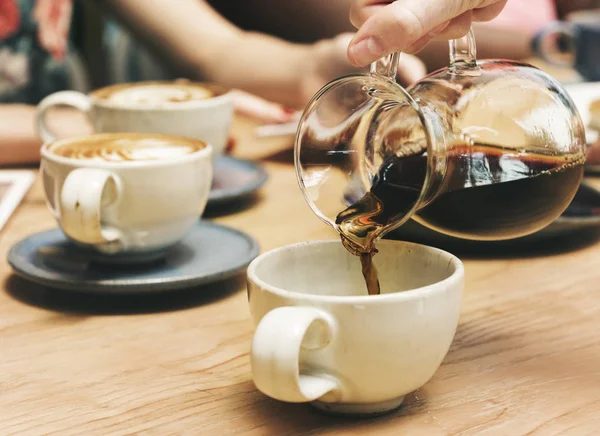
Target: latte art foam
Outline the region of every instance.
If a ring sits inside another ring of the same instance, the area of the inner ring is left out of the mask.
[[[160,107],[186,103],[208,99],[214,97],[219,94],[210,86],[189,82],[142,82],[134,84],[123,84],[110,86],[93,92],[91,95],[97,99],[115,106],[138,107]]]
[[[134,134],[111,134],[107,135],[96,135],[84,140],[60,142],[50,149],[52,154],[72,159],[109,162],[145,161],[165,160],[190,154],[206,148],[203,142],[190,139],[158,135]]]

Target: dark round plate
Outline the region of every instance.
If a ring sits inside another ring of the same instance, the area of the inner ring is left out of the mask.
[[[209,196],[207,207],[213,207],[228,203],[253,194],[265,184],[268,178],[268,174],[260,164],[250,161],[237,159],[229,156],[222,156],[215,159],[214,165],[213,178],[213,184]]]
[[[600,192],[589,185],[581,184],[576,196],[565,212],[551,224],[537,232],[526,236],[510,240],[500,241],[476,241],[466,240],[445,235],[430,229],[412,220],[387,235],[388,238],[424,242],[436,245],[467,245],[471,248],[495,246],[510,246],[527,244],[544,241],[568,235],[577,231],[600,227]]]
[[[62,232],[56,229],[34,234],[15,244],[8,253],[9,264],[19,276],[45,286],[82,292],[105,293],[143,293],[186,288],[207,284],[227,279],[243,272],[248,265],[259,253],[258,243],[250,236],[237,230],[207,221],[200,221],[190,231],[183,240],[168,251],[164,258],[152,262],[136,264],[107,264],[95,262],[82,251],[66,240]]]

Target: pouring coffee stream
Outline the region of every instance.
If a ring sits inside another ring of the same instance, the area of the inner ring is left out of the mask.
[[[535,232],[549,224],[565,210],[574,196],[582,179],[585,156],[585,132],[583,123],[570,97],[557,81],[535,67],[519,62],[492,60],[477,62],[473,32],[465,38],[450,42],[450,66],[425,77],[406,90],[394,81],[399,58],[397,53],[372,65],[370,73],[342,77],[326,85],[309,103],[301,118],[295,142],[295,161],[299,184],[310,207],[325,222],[338,231],[346,248],[360,258],[370,294],[379,293],[375,270],[371,261],[379,239],[411,218],[437,231],[465,239],[496,240],[515,238]],[[353,201],[342,204],[343,192],[352,192]]]

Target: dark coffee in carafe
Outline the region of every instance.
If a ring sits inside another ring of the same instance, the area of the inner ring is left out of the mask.
[[[557,218],[573,199],[583,175],[584,159],[578,157],[545,155],[541,153],[524,153],[490,145],[456,145],[448,151],[446,174],[436,194],[425,204],[419,205],[414,219],[434,229],[453,236],[479,240],[498,240],[524,235],[545,227]],[[379,285],[372,258],[376,252],[373,240],[382,228],[397,221],[411,211],[420,199],[427,169],[427,157],[426,152],[398,157],[394,155],[384,160],[368,192],[337,216],[336,223],[339,227],[344,245],[353,253],[360,256],[363,271],[369,294],[379,294]]]

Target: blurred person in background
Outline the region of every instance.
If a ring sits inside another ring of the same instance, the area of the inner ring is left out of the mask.
[[[346,48],[353,34],[332,35],[309,43],[292,41],[256,31],[242,30],[202,0],[105,0],[98,3],[133,37],[129,40],[144,50],[143,55],[152,62],[138,62],[135,50],[123,52],[124,65],[137,65],[139,72],[137,76],[125,67],[119,81],[186,78],[215,82],[236,90],[235,103],[237,111],[271,122],[289,122],[295,109],[301,109],[311,96],[329,80],[355,70],[346,57]],[[115,72],[119,60],[118,43],[116,53],[109,50],[110,33],[106,32],[103,40],[89,30],[104,30],[103,21],[89,0],[0,0],[0,165],[38,162],[40,142],[34,130],[35,105],[44,97],[59,90],[72,89],[84,92],[112,82],[98,83],[99,69],[107,63]],[[72,110],[54,110],[49,122],[64,136],[90,132],[84,116]],[[411,58],[398,73],[405,85],[425,74],[425,67],[415,58]],[[87,37],[88,43],[77,41],[83,36]],[[147,71],[140,71],[144,65],[148,65]]]
[[[274,2],[270,0],[231,1],[227,0],[102,0],[0,0],[0,151],[0,164],[38,162],[40,144],[33,128],[35,105],[48,94],[65,89],[74,89],[84,92],[110,83],[185,77],[219,83],[236,91],[236,111],[270,122],[289,122],[295,109],[300,109],[319,88],[332,79],[357,70],[349,60],[347,50],[356,30],[348,19],[351,7],[359,0],[306,0]],[[501,25],[502,15],[498,18],[498,35],[490,31],[495,23],[474,25],[488,27],[486,32],[477,32],[479,54],[483,57],[518,58],[529,50],[526,43],[509,42],[517,25],[513,17],[535,12],[538,21],[527,18],[525,22],[532,25],[564,14],[577,3],[576,7],[587,8],[590,2],[557,0],[562,6],[553,8],[551,0],[509,0],[507,7],[509,32]],[[88,131],[84,116],[69,110],[56,110],[50,120],[56,130],[67,136]],[[441,40],[428,45],[419,54],[430,70],[447,64],[447,42]],[[426,73],[424,66],[416,57],[403,55],[398,80],[406,86]],[[446,2],[465,3],[458,0],[418,0],[423,4]],[[97,5],[111,17],[106,21],[98,11]],[[547,5],[547,13],[539,7],[543,2]]]
[[[473,29],[476,34],[478,57],[482,59],[489,58],[496,58],[520,60],[534,56],[531,47],[531,40],[542,27],[552,21],[566,19],[570,13],[582,10],[600,9],[600,0],[508,0],[505,6],[498,16],[489,22],[481,23],[473,23]],[[434,41],[419,53],[419,57],[426,63],[428,70],[434,70],[445,66],[447,62],[448,45],[446,41]]]

